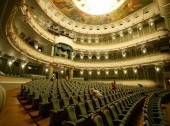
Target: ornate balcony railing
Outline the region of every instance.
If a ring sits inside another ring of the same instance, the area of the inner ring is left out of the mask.
[[[74,21],[67,17],[58,10],[53,3],[52,0],[36,0],[39,5],[44,12],[55,22],[60,25],[70,30],[72,30],[79,33],[86,34],[107,34],[112,32],[116,32],[120,31],[137,24],[154,16],[160,14],[159,10],[157,7],[157,3],[155,2],[135,12],[124,19],[117,21],[113,23],[101,25],[91,25],[85,24],[78,22]],[[135,17],[136,19],[136,14],[139,18],[134,20]],[[144,13],[147,9],[148,13]],[[130,21],[128,22],[127,23],[127,18]],[[73,27],[75,26],[80,26],[78,27]],[[103,30],[104,28],[108,28],[104,30]],[[114,27],[114,28],[111,27],[115,26]],[[119,25],[122,24],[121,26]],[[70,24],[71,22],[71,26]],[[83,27],[83,31],[82,29]],[[91,29],[93,30],[90,30]]]
[[[55,65],[70,66],[77,68],[81,68],[96,69],[109,69],[125,67],[130,67],[145,64],[154,64],[170,60],[170,54],[164,54],[160,53],[148,55],[131,59],[120,61],[115,61],[101,62],[103,61],[97,62],[84,62],[74,61],[67,59],[66,59],[59,57],[54,57],[46,55],[33,49],[24,42],[19,36],[16,32],[13,26],[12,22],[9,24],[8,24],[10,27],[7,32],[8,39],[13,46],[19,51],[27,56],[28,56],[41,62],[42,62]]]
[[[55,44],[61,40],[62,40],[62,42],[69,45],[73,47],[74,50],[84,50],[88,52],[92,52],[90,51],[96,52],[111,51],[123,49],[130,47],[131,47],[144,44],[150,42],[151,42],[158,39],[159,40],[161,38],[167,37],[169,33],[167,30],[160,30],[156,31],[153,33],[146,35],[145,36],[145,37],[142,36],[129,41],[122,42],[118,43],[102,44],[97,45],[88,45],[75,43],[72,39],[64,39],[66,38],[65,36],[61,36],[59,37],[52,34],[50,32],[43,28],[39,22],[37,22],[35,18],[33,18],[34,16],[30,13],[32,12],[27,11],[27,15],[29,18],[28,22],[33,29],[40,35],[54,44]]]

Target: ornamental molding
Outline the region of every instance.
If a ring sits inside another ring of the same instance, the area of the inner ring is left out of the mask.
[[[89,52],[93,51],[94,52],[112,51],[117,50],[123,49],[139,45],[147,43],[157,39],[163,38],[167,36],[168,36],[169,32],[164,30],[159,30],[155,32],[145,36],[145,37],[142,36],[137,38],[130,41],[123,42],[119,43],[115,43],[107,44],[107,45],[103,43],[103,44],[94,45],[90,45],[75,43],[73,39],[70,39],[64,36],[60,35],[61,36],[56,36],[52,34],[48,31],[44,29],[39,20],[38,22],[37,19],[34,18],[34,14],[29,10],[28,11],[27,6],[23,5],[21,8],[23,14],[26,14],[28,16],[29,20],[27,21],[29,24],[34,30],[36,32],[43,37],[53,44],[56,44],[61,41],[66,44],[70,45],[75,51],[79,51],[81,50]]]
[[[57,65],[61,65],[66,67],[69,66],[79,69],[86,69],[84,68],[93,69],[111,69],[137,66],[141,65],[152,64],[156,64],[161,62],[170,61],[170,54],[161,53],[153,54],[136,58],[119,61],[109,61],[101,62],[103,61],[95,62],[86,62],[74,61],[69,59],[65,59],[60,57],[53,57],[42,53],[37,51],[27,44],[20,38],[18,34],[16,34],[15,29],[12,23],[10,23],[9,22],[8,27],[10,27],[8,31],[6,31],[7,37],[11,45],[21,53],[33,59],[43,63]]]
[[[41,9],[45,12],[48,17],[50,18],[56,23],[70,30],[78,33],[87,34],[106,34],[121,31],[128,28],[141,22],[149,19],[152,18],[152,17],[160,14],[156,1],[151,4],[135,12],[123,19],[115,22],[114,23],[99,25],[90,25],[77,22],[73,20],[72,20],[60,12],[56,7],[51,0],[36,0]],[[145,13],[143,13],[147,10],[149,12]],[[135,17],[135,21],[134,19]]]

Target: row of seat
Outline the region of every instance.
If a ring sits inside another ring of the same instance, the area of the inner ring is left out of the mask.
[[[102,110],[107,108],[109,111],[115,107],[115,111],[120,119],[118,120],[123,120],[127,123],[129,123],[128,119],[121,117],[121,111],[125,112],[129,111],[126,115],[131,115],[133,110],[139,106],[143,98],[144,94],[157,90],[156,89],[142,88],[138,87],[136,88],[129,86],[117,85],[117,90],[111,90],[111,83],[88,82],[71,81],[61,80],[56,80],[52,82],[48,80],[44,79],[38,79],[40,80],[35,80],[21,86],[21,91],[20,95],[28,102],[26,103],[32,104],[32,108],[39,111],[40,116],[47,116],[50,114],[50,126],[67,125],[68,120],[72,120],[75,125],[75,119],[69,119],[69,111],[70,111],[68,107],[73,106],[72,111],[75,110],[76,114],[76,119],[79,119],[77,115],[81,115],[83,118],[87,117],[89,121],[92,126],[92,118],[95,114],[99,113],[97,117],[101,116],[103,119],[103,115],[101,114]],[[92,98],[90,91],[92,87],[98,90],[102,93],[103,97],[96,98]]]
[[[166,122],[164,114],[162,110],[161,105],[162,101],[166,95],[170,95],[170,91],[166,90],[168,91],[161,90],[159,91],[152,93],[147,97],[146,97],[143,108],[144,118],[144,125],[147,126],[165,126],[167,125]]]
[[[54,98],[56,97],[49,97],[51,96],[47,93],[48,91],[46,90],[43,92],[47,91],[46,92],[46,93],[39,92],[38,90],[34,90],[33,92],[29,92],[28,90],[28,92],[24,94],[27,99],[28,103],[31,103],[32,104],[32,108],[35,109],[39,109],[40,116],[41,115],[46,116],[48,115],[49,107],[49,100]],[[74,95],[70,97],[65,97],[60,99],[61,103],[59,104],[62,106],[66,106],[72,104],[77,104],[79,102],[84,102],[84,101],[89,99],[91,98],[90,94],[86,94],[84,95]],[[128,92],[124,91],[122,92],[114,93],[110,93],[110,95],[106,95],[103,97],[106,102],[107,100],[107,104],[109,100],[114,101],[112,100],[118,99],[126,95],[128,95]]]
[[[129,125],[130,122],[129,122],[133,115],[133,114],[135,111],[139,106],[144,98],[145,97],[138,93],[137,94],[133,94],[127,97],[125,97],[116,100],[107,104],[98,104],[101,103],[96,101],[98,101],[97,98],[93,99],[94,105],[93,107],[92,101],[90,102],[89,100],[84,103],[78,103],[76,106],[72,105],[65,107],[64,110],[66,117],[66,119],[63,124],[64,126],[75,125],[81,126],[85,125],[92,126],[116,126],[120,125],[121,126],[125,126]],[[77,106],[77,110],[76,108]],[[74,119],[73,117],[74,115]]]

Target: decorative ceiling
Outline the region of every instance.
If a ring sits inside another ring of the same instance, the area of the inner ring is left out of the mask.
[[[104,12],[108,14],[97,13],[96,15],[94,14],[89,14],[88,11],[89,8],[86,7],[86,1],[90,1],[88,0],[52,0],[54,4],[60,12],[67,16],[69,18],[75,21],[86,24],[93,25],[99,25],[112,23],[126,17],[127,16],[136,11],[152,3],[154,1],[152,0],[115,0],[119,5],[119,6],[112,8],[112,11],[108,10],[107,12]],[[82,11],[84,6],[85,7],[87,11]],[[97,5],[93,7],[95,7],[98,8]],[[82,9],[78,9],[82,7]],[[113,6],[109,6],[111,7]],[[95,10],[94,8],[93,10]],[[101,9],[97,9],[99,10]]]

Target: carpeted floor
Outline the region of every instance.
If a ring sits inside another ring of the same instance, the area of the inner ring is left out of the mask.
[[[12,89],[14,90],[7,91],[7,101],[4,109],[0,114],[0,126],[36,126],[36,125],[28,114],[24,109],[17,99],[17,93],[18,93],[20,89]]]

